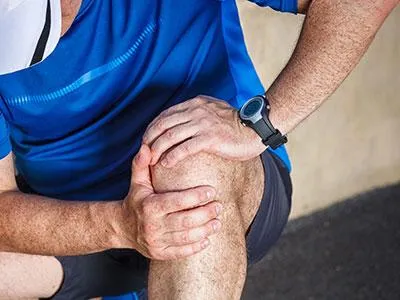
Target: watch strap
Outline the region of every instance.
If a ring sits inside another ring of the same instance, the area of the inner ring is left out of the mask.
[[[253,123],[249,124],[250,128],[251,126],[261,138],[263,142],[269,138],[270,136],[274,134],[274,132],[269,128],[267,124],[264,120],[263,118],[262,118],[255,123]]]
[[[274,150],[283,144],[287,142],[287,137],[281,134],[279,130],[274,128],[269,119],[269,103],[267,98],[263,94],[262,96],[264,100],[265,106],[261,113],[263,117],[252,126],[259,128],[262,133],[258,133],[262,138],[262,140],[265,145],[270,147]]]
[[[276,130],[276,132],[265,140],[263,140],[263,143],[268,146],[275,150],[276,149],[288,141],[286,136],[282,135],[280,131],[278,130]]]
[[[275,149],[287,142],[287,137],[281,134],[279,130],[271,128],[267,123],[264,118],[262,118],[254,124],[251,125],[252,127],[257,133],[261,138],[263,143],[267,146],[269,146],[273,149]]]

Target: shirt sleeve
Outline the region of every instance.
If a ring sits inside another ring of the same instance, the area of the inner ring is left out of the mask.
[[[8,155],[11,151],[11,145],[9,137],[9,132],[7,123],[2,113],[0,111],[0,159],[2,159]]]
[[[248,0],[255,3],[260,6],[265,7],[270,7],[275,10],[283,12],[288,12],[292,13],[297,14],[298,10],[298,0]]]

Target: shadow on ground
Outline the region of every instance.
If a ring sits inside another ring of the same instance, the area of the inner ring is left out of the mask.
[[[400,183],[398,184],[369,192],[328,208],[315,214],[294,220],[289,223],[285,232],[278,243],[262,261],[250,269],[243,297],[244,300],[258,299],[289,300],[320,300],[341,299],[345,300],[360,299],[365,300],[400,299]]]

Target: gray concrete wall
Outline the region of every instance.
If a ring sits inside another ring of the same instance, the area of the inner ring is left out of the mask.
[[[319,110],[289,135],[290,142],[288,146],[293,165],[294,199],[292,217],[309,213],[366,190],[400,181],[400,33],[400,7],[397,7],[381,29],[371,47],[357,68],[337,91]],[[240,14],[250,55],[264,84],[267,88],[286,63],[294,46],[304,17],[277,13],[244,1],[239,1]]]

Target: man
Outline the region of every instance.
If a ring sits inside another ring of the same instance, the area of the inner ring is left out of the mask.
[[[372,40],[374,35],[399,0],[360,1],[324,0],[253,1],[258,4],[289,12],[307,13],[301,37],[290,61],[266,94],[267,98],[253,96],[265,93],[245,49],[235,2],[231,0],[217,1],[158,0],[150,1],[73,0],[57,2],[30,0],[42,4],[27,10],[28,0],[4,8],[13,27],[0,27],[10,33],[14,27],[37,42],[24,53],[3,50],[9,57],[0,80],[2,142],[1,146],[0,243],[0,298],[52,297],[59,299],[77,299],[118,294],[145,287],[146,274],[149,270],[148,292],[151,299],[239,299],[244,282],[247,263],[253,263],[260,259],[280,235],[289,215],[291,190],[288,172],[290,166],[283,145],[286,134],[319,106],[337,87],[354,67]],[[35,34],[26,33],[25,15],[46,15]],[[58,8],[62,10],[61,38],[54,50],[54,12]],[[14,181],[11,148],[14,155],[22,194]],[[16,39],[8,37],[6,45],[11,48]],[[149,269],[143,256],[151,259]],[[264,151],[268,145],[277,150]]]

